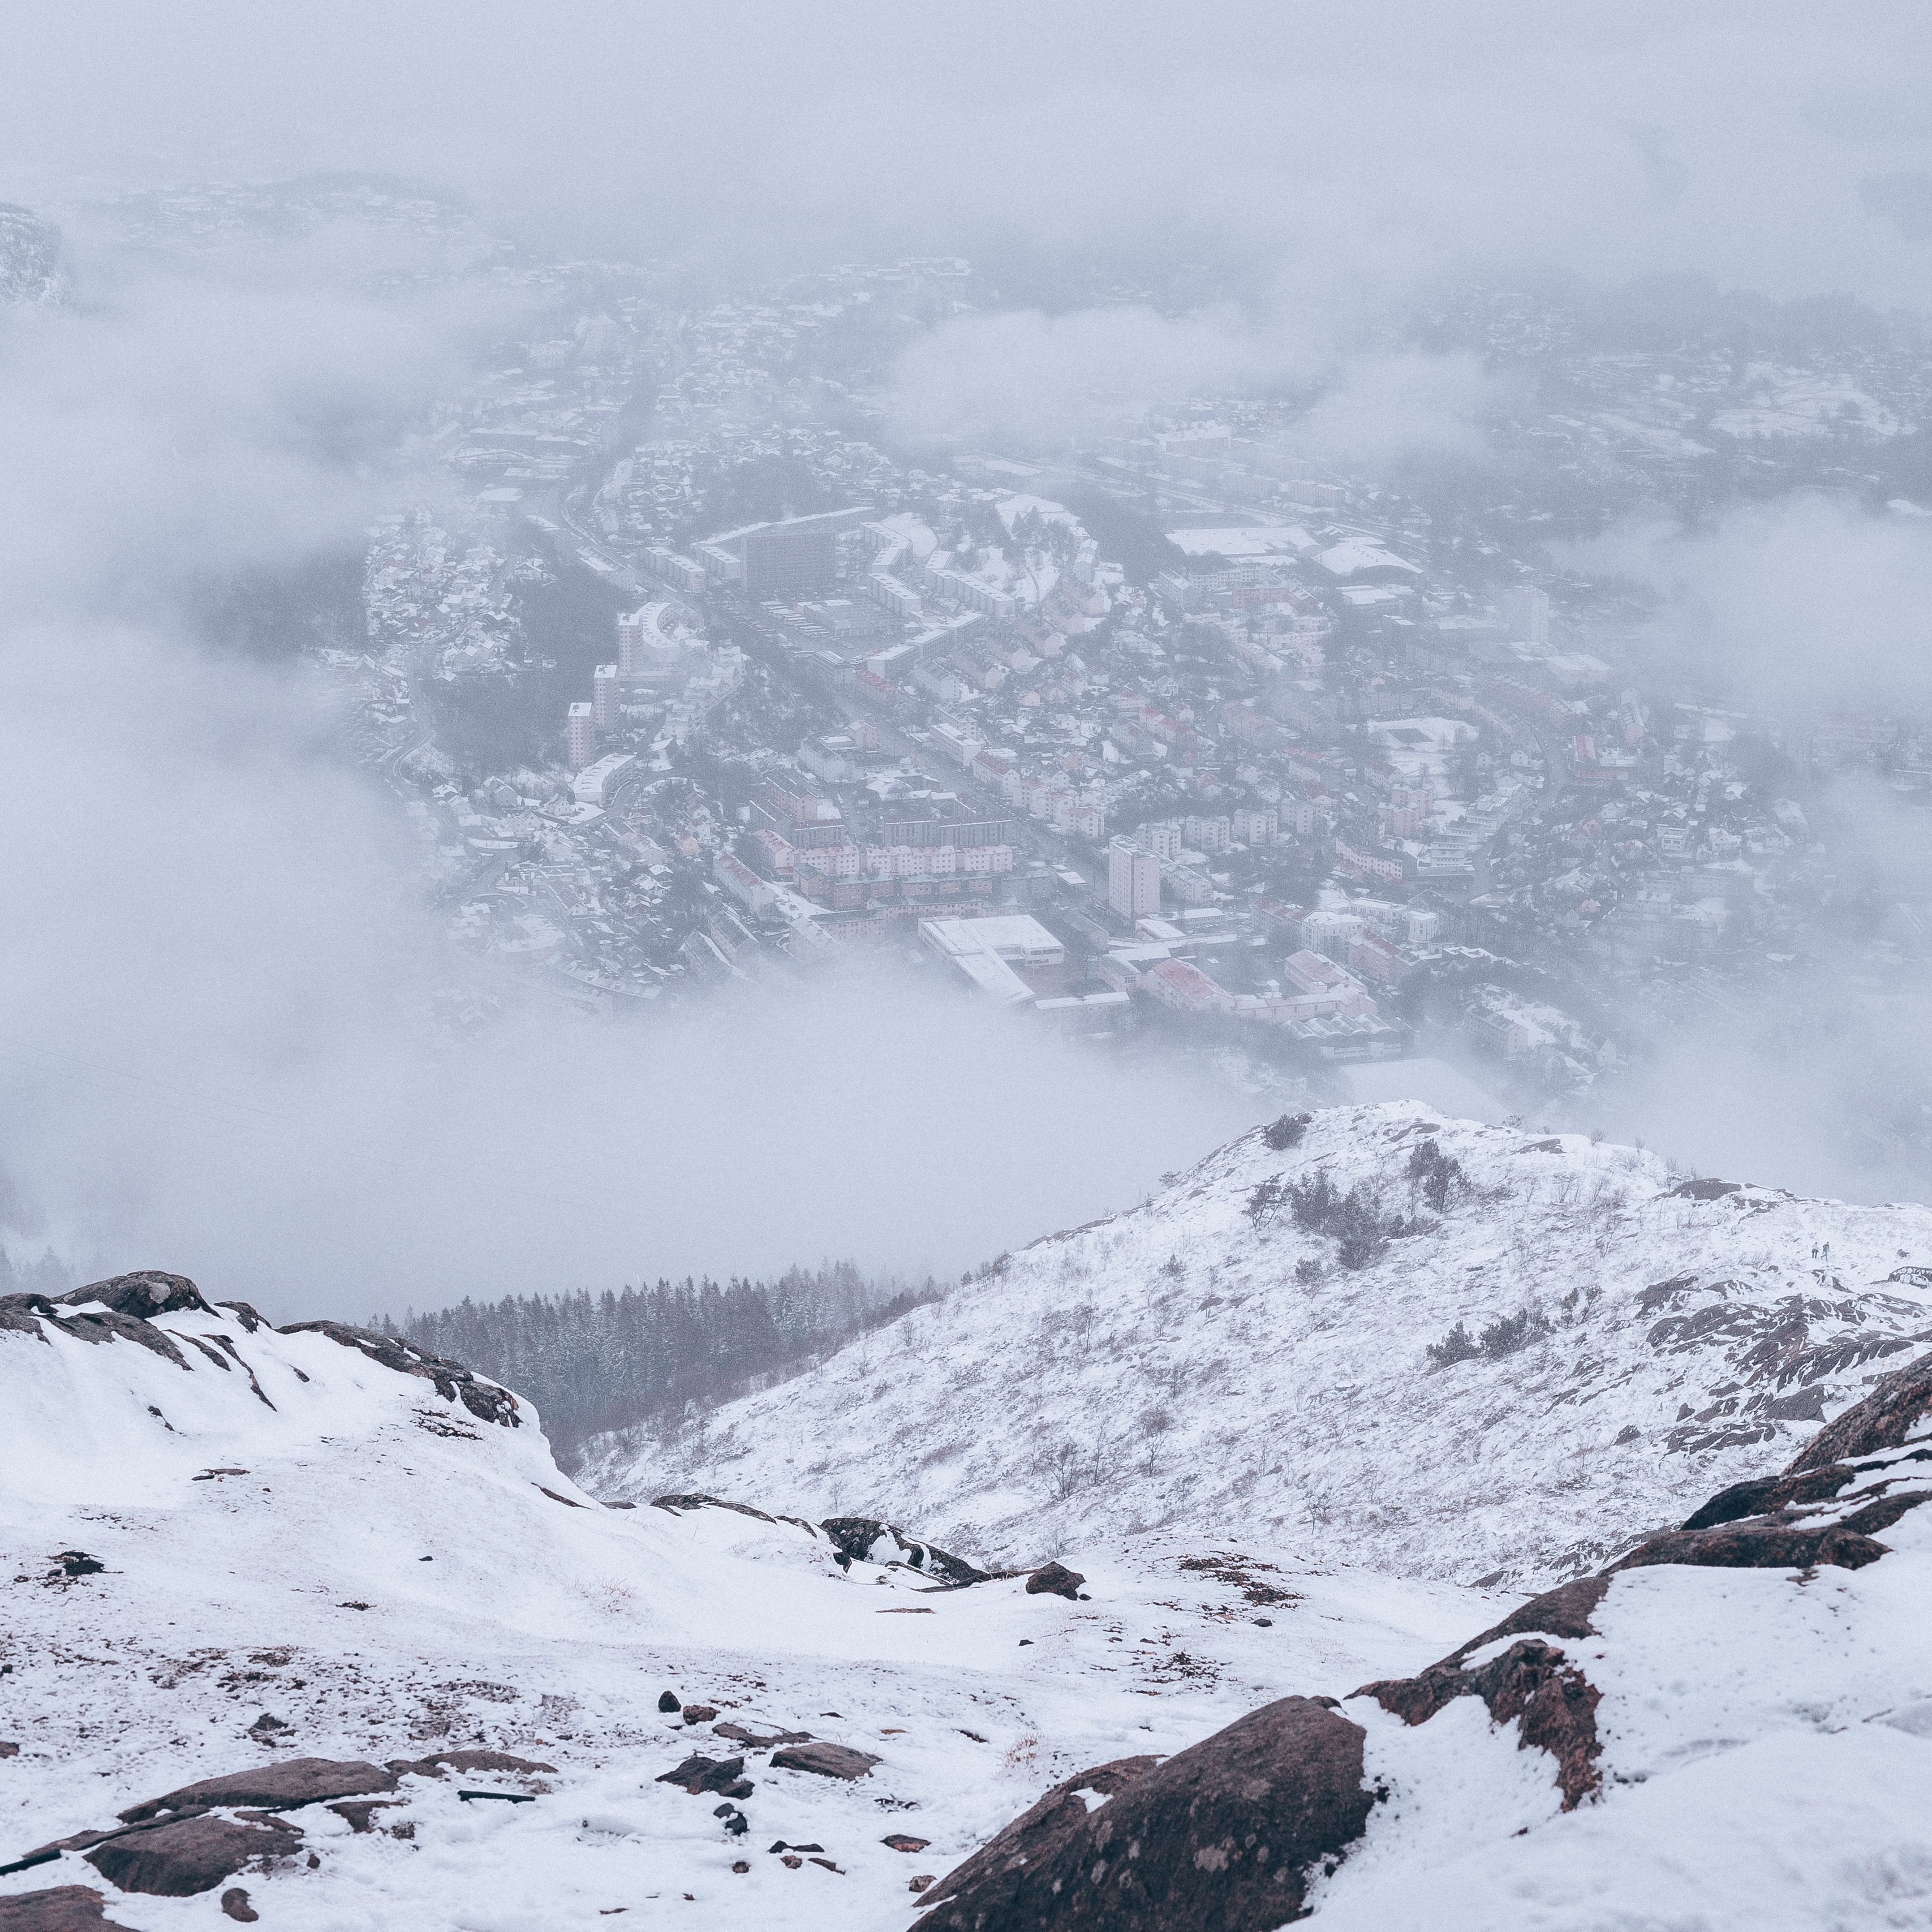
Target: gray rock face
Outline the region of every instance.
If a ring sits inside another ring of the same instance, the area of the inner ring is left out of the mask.
[[[1126,1932],[1269,1932],[1300,1914],[1310,1876],[1361,1837],[1376,1797],[1363,1786],[1364,1732],[1322,1702],[1292,1696],[1264,1707],[1153,1768],[1135,1773],[1140,1760],[1122,1760],[1063,1785],[938,1886],[924,1926],[950,1932],[1058,1932],[1060,1928],[1118,1928]],[[1107,1801],[1090,1810],[1076,1793],[1090,1789]]]
[[[150,1320],[157,1314],[178,1312],[215,1312],[190,1279],[156,1270],[140,1270],[86,1285],[58,1298],[62,1304],[77,1306],[97,1303],[134,1319]]]
[[[166,1814],[219,1806],[248,1805],[268,1810],[286,1810],[326,1800],[394,1791],[398,1780],[392,1772],[368,1762],[308,1757],[290,1760],[201,1781],[131,1808],[118,1814],[123,1822],[140,1823]]]
[[[205,1815],[162,1822],[117,1835],[85,1854],[87,1861],[122,1891],[170,1897],[188,1897],[208,1891],[255,1860],[290,1856],[300,1846],[303,1835],[298,1828],[276,1821],[247,1822]]]
[[[103,1894],[90,1886],[66,1886],[0,1898],[0,1932],[134,1932],[132,1929],[105,1917]]]

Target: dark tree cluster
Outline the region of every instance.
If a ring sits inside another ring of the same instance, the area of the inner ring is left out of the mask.
[[[808,1270],[796,1267],[775,1281],[701,1280],[558,1296],[520,1295],[406,1315],[400,1324],[384,1316],[370,1324],[463,1364],[533,1401],[554,1446],[574,1448],[595,1433],[648,1421],[695,1401],[707,1404],[726,1399],[752,1380],[796,1367],[848,1338],[938,1298],[936,1289],[867,1278],[848,1262]]]

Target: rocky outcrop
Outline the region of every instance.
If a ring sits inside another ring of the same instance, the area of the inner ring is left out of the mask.
[[[1426,1722],[1457,1697],[1471,1694],[1481,1698],[1496,1724],[1517,1724],[1520,1749],[1544,1749],[1556,1760],[1556,1774],[1565,1810],[1574,1808],[1600,1783],[1596,1762],[1601,1751],[1594,1717],[1600,1694],[1560,1648],[1537,1638],[1526,1638],[1480,1667],[1464,1667],[1444,1660],[1412,1678],[1372,1683],[1356,1694],[1370,1696],[1411,1726]]]
[[[443,1750],[418,1760],[388,1760],[386,1768],[394,1774],[440,1778],[447,1771],[465,1773],[482,1772],[532,1775],[554,1773],[556,1768],[548,1763],[526,1760],[505,1752],[482,1748]]]
[[[303,1834],[298,1828],[274,1819],[233,1820],[206,1815],[170,1820],[116,1835],[85,1854],[86,1860],[122,1891],[169,1897],[188,1897],[207,1892],[253,1863],[291,1856],[301,1848]]]
[[[90,1886],[64,1886],[0,1898],[0,1932],[132,1932],[132,1929],[105,1916],[104,1894]]]
[[[1927,1446],[1932,1448],[1932,1424],[1928,1424],[1928,1412],[1932,1412],[1932,1354],[1927,1354],[1886,1378],[1869,1396],[1846,1410],[1825,1428],[1788,1466],[1786,1475],[1818,1469],[1903,1447],[1916,1436],[1927,1438]]]
[[[882,1761],[878,1756],[820,1741],[789,1745],[773,1752],[769,1762],[772,1769],[788,1768],[848,1780],[868,1775],[872,1766]]]
[[[296,1809],[310,1803],[394,1791],[398,1782],[394,1772],[371,1763],[310,1757],[285,1760],[194,1784],[118,1813],[122,1822],[136,1823],[169,1813],[238,1805],[275,1810]]]
[[[965,1901],[974,1916],[961,1924],[990,1923],[1029,1869],[1037,1869],[1064,1852],[1084,1823],[1096,1802],[1112,1798],[1154,1769],[1160,1760],[1155,1756],[1138,1756],[1106,1763],[1057,1785],[952,1872],[934,1895],[934,1904]],[[910,1840],[907,1849],[925,1849],[926,1840]]]
[[[458,1364],[429,1354],[402,1339],[350,1324],[325,1320],[291,1324],[277,1330],[280,1334],[316,1333],[356,1350],[389,1370],[429,1380],[445,1401],[458,1401],[479,1420],[513,1427],[520,1426],[520,1406],[515,1396]]]
[[[216,1312],[190,1279],[156,1270],[140,1270],[86,1285],[58,1298],[62,1304],[80,1307],[97,1304],[130,1318],[146,1321],[159,1314],[178,1312]]]
[[[744,1760],[741,1756],[718,1760],[695,1753],[668,1772],[659,1774],[655,1781],[674,1784],[692,1796],[712,1794],[731,1798],[749,1796],[754,1787],[743,1776]]]
[[[1362,1835],[1376,1797],[1363,1786],[1364,1731],[1323,1701],[1293,1696],[1265,1706],[1155,1767],[1135,1773],[1142,1760],[1122,1760],[1061,1786],[938,1886],[925,1926],[951,1932],[1046,1932],[1060,1928],[1216,1928],[1216,1932],[1268,1932],[1301,1913],[1310,1880]]]
[[[860,1517],[836,1517],[825,1520],[820,1526],[844,1559],[878,1563],[901,1562],[924,1570],[946,1582],[962,1586],[988,1581],[990,1574],[957,1556],[926,1543],[908,1537],[891,1524],[877,1520]]]
[[[1070,1570],[1055,1560],[1029,1574],[1024,1587],[1026,1594],[1054,1594],[1077,1600],[1085,1577],[1082,1574]]]
[[[1107,1765],[1058,1786],[935,1888],[929,1924],[949,1932],[1030,1932],[1063,1926],[1146,1932],[1274,1927],[1300,1915],[1312,1871],[1331,1869],[1364,1830],[1378,1792],[1364,1788],[1364,1732],[1331,1700],[1288,1699],[1248,1716],[1156,1768],[1142,1759]],[[1932,1496],[1932,1355],[1892,1376],[1831,1426],[1781,1474],[1734,1485],[1706,1502],[1682,1528],[1650,1535],[1604,1569],[1536,1596],[1415,1676],[1372,1682],[1355,1693],[1412,1726],[1424,1725],[1463,1696],[1478,1698],[1496,1726],[1515,1726],[1518,1748],[1546,1753],[1566,1812],[1597,1796],[1604,1782],[1596,1716],[1601,1696],[1580,1646],[1603,1642],[1594,1619],[1618,1576],[1640,1568],[1722,1567],[1807,1572],[1823,1565],[1858,1570],[1890,1553],[1880,1533]]]
[[[268,1324],[245,1303],[210,1305],[190,1279],[157,1270],[140,1270],[93,1282],[54,1299],[34,1292],[0,1297],[0,1335],[11,1331],[49,1341],[49,1329],[94,1343],[126,1340],[157,1353],[186,1371],[195,1366],[182,1348],[183,1336],[156,1325],[156,1316],[200,1312],[219,1321],[231,1318],[250,1335]],[[320,1333],[394,1371],[429,1381],[446,1402],[460,1402],[478,1420],[514,1427],[521,1424],[517,1397],[460,1364],[431,1355],[398,1338],[333,1321],[295,1323],[274,1332],[284,1334]],[[258,1398],[273,1407],[231,1336],[218,1334],[184,1337],[197,1355],[226,1372],[232,1365],[241,1366]]]

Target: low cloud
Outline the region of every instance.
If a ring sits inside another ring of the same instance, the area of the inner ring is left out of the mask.
[[[621,1281],[642,1273],[752,1270],[848,1254],[872,1267],[950,1273],[1035,1234],[1123,1203],[1250,1118],[1255,1109],[1204,1081],[1116,1064],[995,1017],[926,979],[854,961],[806,984],[784,979],[624,1023],[590,1022],[554,997],[488,980],[496,1017],[460,1040],[437,1024],[448,994],[477,980],[420,892],[420,850],[397,797],[338,758],[326,712],[302,666],[212,656],[178,615],[211,573],[296,564],[356,529],[400,483],[378,467],[397,426],[462,366],[466,320],[276,276],[255,283],[130,284],[80,308],[15,318],[0,338],[0,409],[10,424],[0,598],[0,761],[14,836],[0,938],[0,1054],[10,1096],[0,1129],[5,1234],[52,1241],[89,1271],[161,1265],[288,1316]]]
[[[1807,492],[1732,511],[1706,527],[1690,527],[1666,521],[1622,525],[1597,542],[1566,548],[1563,560],[1585,571],[1616,572],[1646,585],[1664,600],[1654,632],[1684,663],[1728,681],[1752,704],[1797,721],[1824,709],[1876,706],[1896,712],[1932,706],[1932,645],[1926,637],[1924,613],[1932,604],[1932,518],[1867,509],[1840,496]]]

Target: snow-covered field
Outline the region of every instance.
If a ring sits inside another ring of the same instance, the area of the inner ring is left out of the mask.
[[[408,1778],[368,1833],[316,1804],[293,1814],[320,1866],[242,1878],[266,1924],[521,1932],[601,1923],[901,1926],[914,1875],[942,1874],[1049,1784],[1089,1763],[1136,1751],[1171,1751],[1282,1691],[1416,1668],[1496,1610],[1475,1593],[1285,1562],[1265,1546],[1168,1537],[1124,1550],[1057,1552],[1086,1575],[1087,1602],[1026,1593],[1019,1579],[938,1593],[920,1572],[860,1562],[842,1571],[822,1534],[724,1510],[598,1508],[557,1471],[530,1411],[507,1427],[320,1333],[280,1334],[223,1310],[159,1314],[187,1367],[134,1342],[0,1329],[0,1863],[194,1780],[298,1755],[375,1762],[481,1745],[555,1766],[534,1804],[458,1800],[458,1784],[531,1790],[513,1777]],[[758,1733],[802,1730],[880,1760],[852,1784],[790,1770],[656,1708],[667,1688]],[[704,1796],[653,1780],[692,1752],[746,1756],[747,1832],[733,1838]],[[215,1922],[214,1896],[118,1899],[108,1917],[138,1929]],[[110,1886],[76,1853],[0,1880],[0,1898],[64,1884]],[[767,1850],[779,1840],[822,1846],[829,1868]],[[910,1856],[881,1844],[896,1831],[931,1841]],[[70,1578],[57,1559],[68,1552],[105,1566]],[[254,1732],[264,1712],[287,1729]]]
[[[1673,1186],[1644,1154],[1448,1123],[1406,1103],[1320,1116],[1292,1148],[1238,1142],[1132,1214],[1057,1240],[721,1420],[708,1450],[633,1508],[610,1507],[560,1473],[527,1404],[385,1339],[326,1327],[279,1331],[169,1276],[123,1278],[93,1304],[0,1303],[0,1865],[209,1777],[343,1760],[368,1802],[286,1810],[274,1858],[178,1897],[116,1888],[79,1845],[0,1879],[0,1928],[46,1932],[99,1921],[22,1916],[50,1888],[92,1886],[131,1932],[240,1918],[300,1932],[523,1932],[600,1924],[896,1928],[1124,1924],[1137,1868],[1168,1888],[1134,1923],[1162,1932],[1211,1922],[1265,1932],[1304,1901],[1322,1924],[1464,1932],[1850,1932],[1931,1925],[1932,1481],[1932,1358],[1921,1358],[1932,1216]],[[950,1496],[987,1527],[958,1553],[1058,1558],[1082,1574],[1060,1596],[1015,1576],[944,1588],[940,1560],[869,1528],[842,1551],[818,1515],[874,1514],[946,1544],[930,1505]],[[1387,1247],[1353,1270],[1287,1208],[1252,1218],[1255,1190],[1322,1174],[1374,1192]],[[1428,1342],[1529,1306],[1548,1320],[1522,1347],[1432,1366]],[[1539,1598],[1445,1580],[1509,1548],[1524,1573],[1612,1569]],[[1046,1794],[1037,1858],[949,1876]],[[1327,1745],[1245,1770],[1238,1753],[1272,1726]],[[800,1735],[862,1756],[838,1778],[784,1761]],[[264,1800],[230,1796],[188,1830],[236,1833]],[[452,1751],[513,1754],[435,1775],[423,1761]],[[99,1847],[120,1876],[160,1834]],[[981,1882],[1035,1891],[986,1912]],[[1640,1543],[1699,1504],[1698,1529]],[[1198,1808],[1162,1796],[1198,1775]]]
[[[1033,1563],[1068,1542],[1119,1541],[1155,1528],[1269,1541],[1321,1562],[1527,1588],[1598,1565],[1641,1534],[1682,1516],[1714,1489],[1785,1460],[1817,1425],[1932,1339],[1932,1213],[1797,1199],[1773,1190],[1682,1190],[1656,1157],[1631,1148],[1458,1122],[1406,1101],[1317,1112],[1293,1148],[1272,1150],[1258,1130],[1218,1150],[1132,1212],[1032,1245],[985,1279],[850,1346],[813,1373],[731,1405],[670,1441],[604,1439],[579,1474],[598,1495],[640,1499],[689,1487],[821,1514],[890,1514],[976,1558]],[[1286,1203],[1258,1224],[1247,1211],[1258,1187],[1322,1175],[1420,1226],[1355,1271],[1338,1265],[1336,1240],[1300,1228]],[[1526,1312],[1522,1346],[1436,1366],[1427,1352],[1461,1323],[1472,1337]],[[1460,1167],[1438,1213],[1426,1198],[1429,1143]]]

